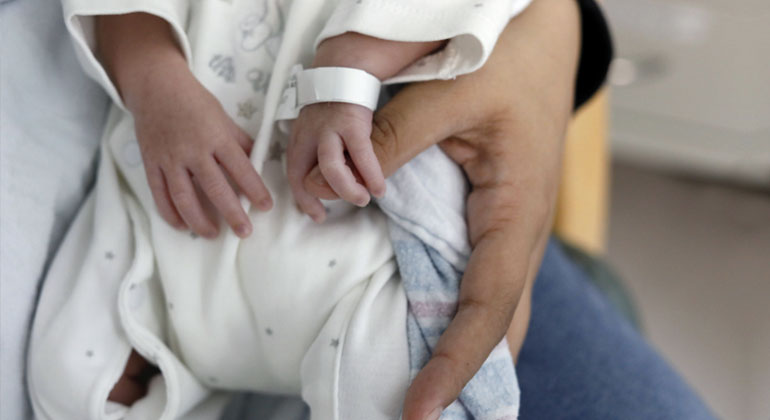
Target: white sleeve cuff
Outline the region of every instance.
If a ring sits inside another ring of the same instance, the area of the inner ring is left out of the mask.
[[[419,60],[383,83],[388,84],[437,79],[448,79],[477,70],[486,62],[500,34],[511,18],[517,15],[529,5],[531,0],[341,0],[315,43],[315,47],[325,39],[348,32],[355,32],[387,40],[407,42],[420,42],[450,40],[445,49]]]
[[[96,41],[94,27],[94,17],[98,15],[113,15],[143,12],[157,16],[167,21],[170,25],[189,64],[190,62],[190,47],[185,30],[189,8],[189,1],[183,0],[62,0],[65,23],[72,37],[77,57],[87,75],[100,83],[119,108],[126,109],[116,87],[109,77],[105,69],[95,54]]]

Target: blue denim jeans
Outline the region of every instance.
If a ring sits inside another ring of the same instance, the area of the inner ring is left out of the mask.
[[[714,419],[708,408],[678,374],[672,370],[631,325],[590,282],[585,273],[574,264],[556,241],[550,241],[533,292],[531,323],[517,363],[517,371],[522,394],[520,420],[557,420],[564,419],[597,420],[611,419],[616,420],[689,420]],[[249,418],[276,419],[309,419],[309,409],[298,398],[270,397],[252,394],[236,397],[222,420],[239,420]]]
[[[590,282],[584,273],[570,261],[559,244],[552,240],[548,247],[533,290],[532,315],[530,326],[517,363],[517,371],[522,393],[520,420],[589,419],[593,420],[612,419],[632,420],[675,419],[714,419],[713,415],[697,395]]]

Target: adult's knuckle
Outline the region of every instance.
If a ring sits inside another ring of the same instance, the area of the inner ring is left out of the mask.
[[[444,376],[445,380],[450,381],[449,386],[453,392],[458,392],[465,386],[464,377],[471,368],[471,362],[463,359],[452,353],[444,350],[437,350],[432,356],[432,361],[440,366],[441,370],[449,374]]]
[[[397,128],[399,121],[403,120],[403,118],[398,112],[388,109],[384,109],[375,114],[372,123],[372,133],[371,137],[372,141],[380,146],[386,146],[392,144],[397,144],[401,139],[400,135]]]
[[[467,312],[477,317],[490,327],[492,331],[497,332],[506,330],[512,316],[515,305],[508,297],[506,291],[498,289],[495,293],[495,299],[483,299],[479,297],[471,296],[462,297],[459,301],[459,311]]]

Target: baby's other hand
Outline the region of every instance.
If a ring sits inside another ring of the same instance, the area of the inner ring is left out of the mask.
[[[147,80],[141,99],[132,101],[130,108],[134,116],[136,132],[150,188],[160,214],[172,226],[182,229],[188,227],[201,236],[212,238],[218,234],[217,224],[213,223],[205,209],[205,199],[209,200],[238,236],[245,237],[251,233],[252,226],[230,181],[234,183],[258,209],[265,211],[273,207],[270,194],[248,158],[253,141],[226,113],[217,99],[188,72],[180,71],[168,75],[158,74],[168,70],[161,68]]]
[[[318,197],[309,193],[303,185],[305,177],[317,164],[326,181],[339,197],[362,208],[370,202],[370,194],[379,198],[385,194],[385,180],[370,139],[372,128],[372,111],[360,105],[344,103],[320,103],[304,107],[294,124],[287,151],[287,172],[290,185],[298,206],[316,222],[322,222],[325,217],[325,211]]]

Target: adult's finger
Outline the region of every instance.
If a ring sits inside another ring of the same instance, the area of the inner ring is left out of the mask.
[[[474,249],[462,281],[458,310],[453,321],[441,337],[430,360],[417,376],[411,385],[405,401],[404,420],[425,419],[438,408],[442,409],[455,400],[465,385],[475,374],[493,349],[507,333],[527,282],[534,275],[542,249],[532,245],[539,242],[542,232],[547,230],[548,213],[533,208],[531,203],[525,200],[517,202],[497,186],[486,191],[482,188],[475,189],[476,203],[469,199],[469,213],[474,212],[477,216],[469,221],[486,225],[470,226],[472,236],[475,240]],[[482,204],[488,217],[479,216],[479,208]],[[503,197],[498,199],[489,196]]]

